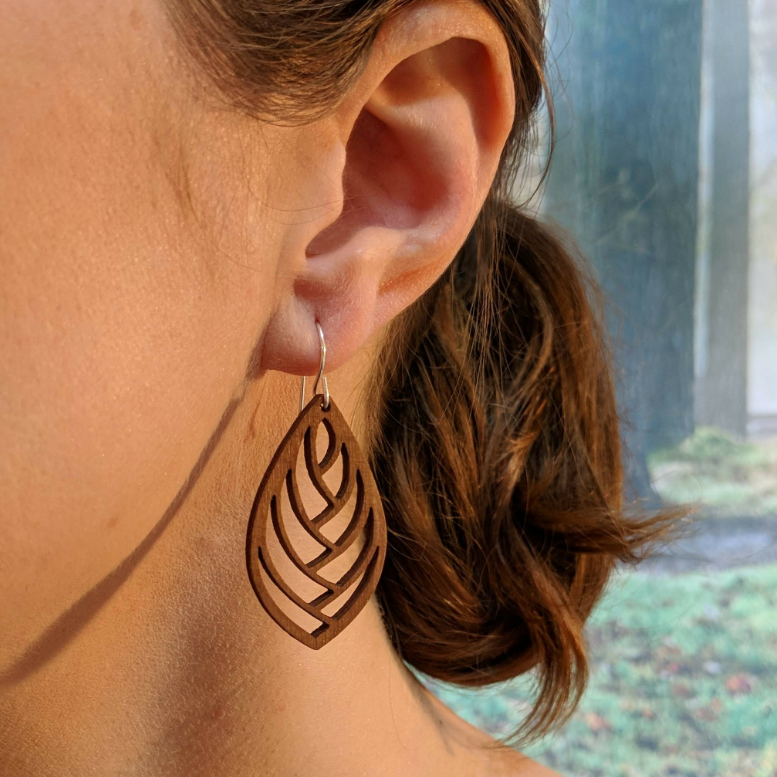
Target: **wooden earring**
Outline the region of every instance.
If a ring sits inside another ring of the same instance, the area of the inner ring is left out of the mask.
[[[345,419],[329,395],[324,369],[326,348],[320,323],[316,322],[320,343],[320,364],[312,399],[304,405],[305,381],[303,376],[299,414],[277,449],[257,490],[248,525],[246,551],[248,576],[259,602],[276,623],[295,639],[313,649],[319,649],[332,640],[358,615],[374,592],[382,570],[386,552],[387,530],[380,495],[368,462]],[[308,561],[303,560],[291,541],[282,507],[284,494],[293,517],[320,547],[320,552]],[[323,593],[309,601],[295,591],[279,571],[276,561],[279,552],[310,580],[323,589]],[[297,476],[297,462],[302,447],[307,475],[326,506],[312,518],[302,503]],[[365,539],[351,567],[335,581],[326,577],[326,566],[341,556],[361,538]],[[325,536],[321,530],[351,502],[355,502],[353,514],[337,540]],[[284,597],[321,624],[311,631],[306,630],[285,613],[279,603]],[[339,459],[342,465],[342,477],[335,493],[322,478]],[[329,436],[326,451],[320,461],[317,451],[317,436],[322,427]],[[323,378],[323,395],[315,391]],[[343,602],[331,613],[334,601]]]

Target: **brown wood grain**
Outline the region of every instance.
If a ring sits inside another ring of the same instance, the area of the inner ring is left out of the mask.
[[[300,413],[275,452],[258,489],[252,508],[247,531],[246,558],[249,579],[259,601],[276,623],[295,639],[314,649],[321,648],[341,632],[359,613],[372,595],[377,585],[385,559],[387,536],[385,518],[378,489],[368,463],[349,426],[330,396],[329,408],[323,409],[324,395],[316,394]],[[326,590],[309,602],[294,591],[279,571],[268,548],[269,532],[273,532],[280,547],[297,569]],[[284,491],[294,515],[306,532],[323,547],[322,552],[310,561],[304,561],[294,548],[280,513],[280,505]],[[302,501],[297,480],[297,462],[301,446],[304,453],[305,469],[313,486],[327,504],[313,517],[309,516]],[[270,586],[274,587],[302,610],[317,619],[321,624],[310,633],[283,612],[271,595]],[[345,552],[363,535],[365,542],[352,566],[335,581],[329,580],[320,571]],[[328,539],[320,530],[347,505],[355,489],[356,497],[354,512],[347,526],[336,540]],[[342,462],[342,478],[337,492],[333,493],[323,478],[339,458]],[[351,595],[335,614],[329,615],[322,611],[326,606],[352,588]],[[322,427],[329,439],[326,452],[319,462],[317,454],[317,436]]]

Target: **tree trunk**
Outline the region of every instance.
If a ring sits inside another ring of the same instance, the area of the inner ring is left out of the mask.
[[[693,310],[696,244],[702,0],[571,0],[554,12],[558,25],[553,37],[564,91],[557,94],[558,152],[551,166],[544,212],[572,233],[592,262],[609,302],[609,325],[620,370],[619,398],[624,419],[624,442],[628,452],[629,489],[634,497],[652,498],[645,456],[651,449],[678,442],[693,431]]]
[[[705,39],[710,48],[710,75],[713,122],[712,131],[710,218],[704,333],[701,345],[697,414],[698,423],[716,426],[736,435],[744,436],[747,430],[748,320],[749,208],[749,98],[750,68],[748,2],[744,0],[707,0]]]

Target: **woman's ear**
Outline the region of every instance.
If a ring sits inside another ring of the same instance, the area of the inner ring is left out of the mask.
[[[348,359],[372,333],[423,294],[445,270],[465,240],[488,193],[514,119],[515,98],[508,49],[498,24],[480,5],[469,0],[436,0],[410,5],[383,23],[363,71],[330,117],[300,129],[297,140],[308,158],[317,159],[300,181],[300,207],[312,215],[303,227],[290,232],[281,258],[277,304],[264,337],[261,367],[297,374],[313,374],[319,365],[315,320],[320,321],[327,341],[327,368],[334,369]],[[311,202],[324,209],[316,219]]]

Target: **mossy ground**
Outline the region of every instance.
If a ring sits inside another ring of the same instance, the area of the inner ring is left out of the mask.
[[[563,731],[521,749],[567,777],[777,777],[777,564],[722,569],[706,562],[703,570],[672,574],[658,570],[621,572],[587,625],[592,680],[579,708]],[[715,537],[739,538],[747,521],[772,526],[777,519],[777,440],[741,443],[714,429],[703,427],[677,447],[651,454],[649,465],[656,490],[667,503],[698,503],[697,521],[715,520]],[[498,737],[506,737],[519,726],[531,699],[531,677],[473,693],[434,683],[430,686],[462,716]]]
[[[735,440],[719,430],[709,427],[700,427],[694,434],[676,447],[657,451],[649,456],[649,468],[654,487],[661,497],[671,503],[698,503],[706,518],[724,518],[759,517],[777,515],[777,439],[746,442]]]
[[[591,619],[588,631],[592,677],[587,693],[570,723],[559,733],[521,749],[567,777],[776,777],[777,765],[777,564],[723,572],[659,576],[638,571],[620,575]],[[496,736],[506,736],[519,724],[529,698],[529,685],[525,680],[474,693],[434,684],[433,689],[462,716]]]

